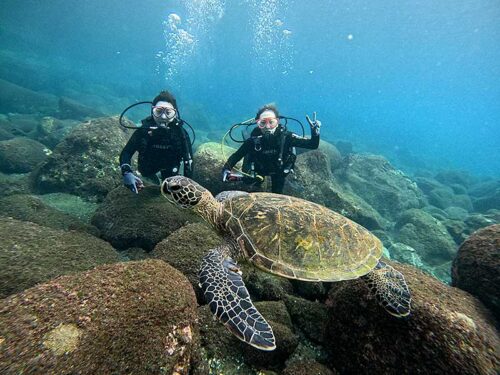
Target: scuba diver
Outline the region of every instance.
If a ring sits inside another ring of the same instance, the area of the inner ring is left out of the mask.
[[[162,91],[152,100],[151,115],[141,121],[142,125],[133,134],[121,152],[119,160],[124,185],[136,194],[144,187],[142,180],[134,173],[130,163],[134,153],[138,151],[138,171],[145,177],[158,181],[157,173],[160,172],[162,180],[168,177],[179,174],[181,162],[184,162],[183,174],[187,177],[192,177],[192,145],[188,133],[182,126],[183,122],[179,116],[175,97],[169,91]],[[130,108],[130,105],[122,114]]]
[[[315,112],[312,120],[306,115],[307,120],[311,128],[311,139],[306,138],[289,131],[279,122],[280,118],[278,110],[274,105],[270,104],[259,109],[255,117],[257,126],[236,152],[231,155],[223,166],[222,175],[222,181],[232,181],[239,180],[241,176],[230,171],[244,156],[242,171],[243,173],[242,181],[247,184],[258,184],[263,182],[263,176],[271,176],[272,192],[282,194],[286,176],[293,171],[296,158],[295,147],[314,149],[318,149],[320,138],[319,134],[321,123],[316,117]]]

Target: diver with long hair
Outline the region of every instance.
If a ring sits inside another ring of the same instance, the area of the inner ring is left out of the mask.
[[[280,124],[280,116],[277,107],[269,103],[258,110],[255,119],[257,126],[236,152],[229,157],[222,169],[222,181],[231,181],[233,175],[230,170],[244,157],[242,172],[247,177],[243,177],[243,182],[249,184],[261,183],[263,180],[261,176],[271,176],[272,192],[282,194],[286,177],[293,171],[296,158],[295,148],[317,149],[319,145],[321,122],[316,119],[316,113],[314,113],[312,121],[307,115],[306,118],[311,128],[311,138],[302,137],[288,130]]]
[[[187,177],[192,177],[192,147],[189,135],[182,126],[183,122],[179,116],[175,97],[169,91],[161,91],[153,100],[151,104],[151,115],[142,120],[142,126],[137,128],[121,152],[119,160],[124,185],[137,194],[144,186],[142,180],[132,171],[131,160],[134,154],[138,151],[138,171],[144,176],[158,181],[157,173],[161,173],[161,180],[180,173],[181,164],[183,161],[183,174]]]

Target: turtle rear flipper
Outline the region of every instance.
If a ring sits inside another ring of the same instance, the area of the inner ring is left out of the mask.
[[[205,298],[212,312],[217,319],[221,320],[230,331],[241,340],[259,349],[268,351],[276,349],[275,338],[271,327],[254,306],[242,279],[240,270],[235,261],[223,255],[227,250],[224,245],[210,251],[203,259],[199,274],[200,286],[204,293]]]
[[[402,273],[398,271],[391,266],[381,261],[380,260],[376,267],[369,273],[363,277],[381,305],[392,315],[398,317],[408,316],[410,314],[411,306],[411,296],[408,286]]]

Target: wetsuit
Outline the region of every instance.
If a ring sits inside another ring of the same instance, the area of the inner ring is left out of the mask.
[[[138,171],[144,176],[149,177],[154,179],[157,172],[161,172],[162,179],[179,174],[181,161],[184,161],[184,175],[191,178],[192,172],[192,167],[191,163],[192,155],[192,150],[190,138],[186,130],[177,124],[171,124],[166,128],[149,129],[157,126],[152,117],[149,117],[142,121],[143,126],[135,131],[125,146],[120,155],[120,164],[122,167],[122,173],[133,170],[130,168],[132,156],[138,151]]]
[[[286,131],[281,126],[272,134],[263,134],[258,128],[252,131],[252,136],[245,141],[236,152],[230,156],[224,166],[224,168],[230,170],[244,157],[243,172],[251,174],[254,173],[263,176],[271,176],[273,193],[282,193],[286,177],[293,168],[296,158],[294,148],[297,147],[311,149],[318,149],[320,138],[318,132],[312,131],[310,139],[301,137],[292,132]]]

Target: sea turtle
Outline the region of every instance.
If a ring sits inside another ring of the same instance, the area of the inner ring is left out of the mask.
[[[200,286],[212,312],[239,339],[262,350],[275,350],[275,338],[271,327],[253,305],[242,278],[242,272],[234,259],[246,258],[257,267],[273,274],[288,278],[309,281],[335,281],[364,278],[382,306],[391,314],[398,317],[409,316],[411,300],[409,289],[402,274],[391,266],[381,261],[383,247],[380,240],[363,227],[341,215],[316,203],[294,197],[269,193],[249,193],[238,191],[225,191],[214,197],[209,191],[191,179],[179,175],[165,179],[161,187],[162,194],[170,201],[183,208],[192,209],[214,227],[224,238],[224,243],[210,251],[203,259],[199,273]]]

